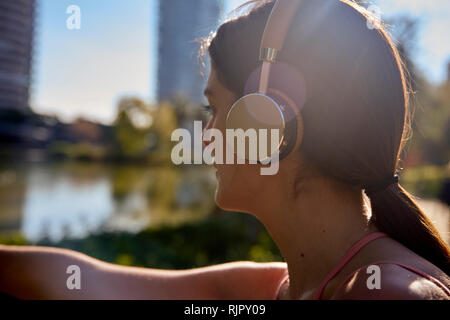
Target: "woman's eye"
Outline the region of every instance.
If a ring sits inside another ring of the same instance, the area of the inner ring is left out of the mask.
[[[214,109],[215,108],[211,107],[211,105],[204,105],[203,107],[206,112],[208,115],[212,115],[214,113]]]

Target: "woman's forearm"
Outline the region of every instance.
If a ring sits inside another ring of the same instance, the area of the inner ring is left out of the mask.
[[[0,291],[18,298],[27,299],[87,299],[92,298],[98,293],[95,287],[95,280],[98,274],[99,265],[96,260],[85,255],[71,250],[57,248],[26,246],[8,246],[0,245]],[[79,268],[80,272],[79,276],[81,288],[74,287],[72,284],[77,284],[75,278],[68,279],[75,273],[73,268]]]
[[[8,246],[0,245],[0,291],[21,299],[170,299],[195,298],[196,293],[207,299],[208,293],[206,289],[197,287],[192,283],[206,277],[199,277],[195,278],[188,276],[195,273],[178,270],[169,270],[146,268],[128,267],[106,263],[88,256],[71,250],[58,248],[30,246]]]
[[[0,245],[0,292],[22,299],[216,299],[217,271],[223,267],[217,266],[184,270],[170,270],[122,266],[104,262],[93,258],[81,253],[66,249],[48,247],[28,246],[10,246]],[[79,276],[79,283],[74,279]]]

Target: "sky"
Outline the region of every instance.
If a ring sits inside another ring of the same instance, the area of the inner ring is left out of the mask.
[[[157,55],[157,29],[158,25],[157,0],[38,0],[38,6],[33,77],[30,104],[36,112],[55,115],[64,121],[72,121],[78,117],[82,117],[107,124],[114,120],[118,99],[128,95],[136,96],[152,103],[155,99]],[[433,84],[441,82],[446,78],[446,65],[450,58],[450,39],[447,34],[450,29],[450,0],[373,0],[380,7],[382,19],[399,14],[406,14],[418,17],[421,25],[417,50],[413,57],[418,66]],[[81,10],[81,29],[70,30],[65,26],[69,15],[65,10],[71,5],[77,5]],[[246,0],[221,0],[224,10],[228,12]]]
[[[382,17],[387,17],[400,14],[407,14],[418,19],[420,27],[418,38],[417,52],[412,56],[423,73],[427,76],[428,80],[435,84],[443,82],[447,77],[447,65],[450,61],[450,38],[447,33],[450,29],[450,1],[446,0],[376,0],[377,4],[380,8],[382,12]]]
[[[70,121],[80,116],[105,123],[110,123],[114,118],[118,99],[123,96],[132,95],[149,100],[150,88],[154,87],[154,78],[149,76],[156,73],[155,55],[150,53],[156,51],[155,32],[157,25],[156,0],[135,0],[131,1],[121,0],[38,0],[39,5],[36,30],[33,84],[30,104],[35,111],[59,116],[63,121]],[[69,30],[66,26],[66,21],[70,15],[65,12],[69,5],[77,5],[81,10],[81,25],[79,30]]]

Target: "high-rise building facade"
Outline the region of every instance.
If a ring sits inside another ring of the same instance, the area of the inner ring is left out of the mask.
[[[35,17],[35,0],[0,0],[0,109],[28,109],[29,94],[33,46],[33,40]]]
[[[447,82],[449,82],[450,84],[450,60],[447,64]]]
[[[157,88],[156,96],[158,101],[170,99],[178,94],[183,95],[195,103],[202,101],[203,90],[206,83],[206,74],[202,78],[201,73],[202,70],[197,58],[199,43],[194,41],[194,39],[205,36],[216,29],[219,21],[221,11],[220,0],[160,0],[159,5],[159,34]]]

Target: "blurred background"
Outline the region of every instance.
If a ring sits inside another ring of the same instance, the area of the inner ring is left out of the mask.
[[[192,130],[193,120],[206,120],[202,105],[207,102],[202,95],[207,78],[208,60],[203,67],[197,57],[199,43],[193,40],[210,34],[228,17],[232,9],[245,2],[241,0],[118,0],[114,1],[102,0],[0,0],[0,243],[59,246],[76,250],[105,261],[126,265],[180,269],[238,260],[282,261],[281,255],[261,223],[249,214],[222,212],[214,203],[215,175],[207,165],[175,166],[169,158],[173,144],[169,139],[173,130],[181,127]],[[403,156],[401,182],[418,200],[419,204],[431,218],[449,243],[450,237],[450,44],[446,31],[450,29],[450,3],[445,0],[378,0],[362,5],[379,10],[382,19],[386,22],[407,65],[415,92],[413,133]]]

